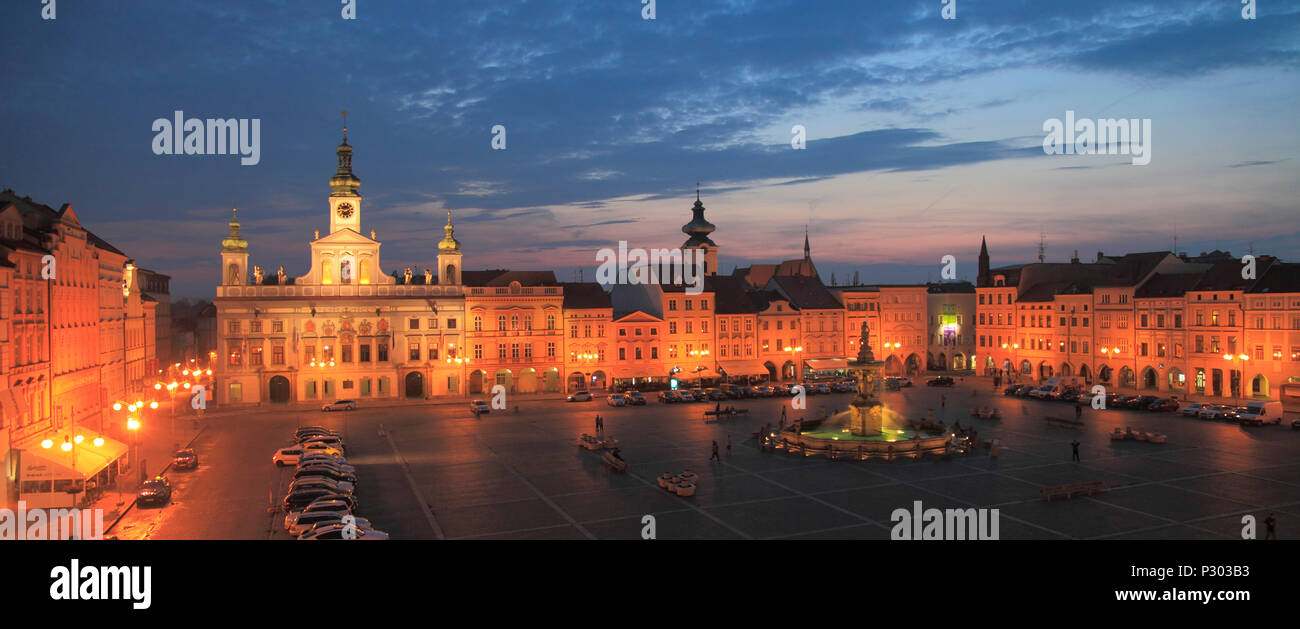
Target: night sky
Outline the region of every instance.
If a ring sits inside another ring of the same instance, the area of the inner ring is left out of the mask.
[[[814,258],[827,281],[861,271],[864,282],[918,282],[937,279],[941,256],[956,255],[960,276],[972,280],[981,233],[987,235],[994,264],[1031,261],[1045,231],[1048,260],[1172,248],[1195,254],[1215,248],[1296,258],[1299,201],[1300,3],[1258,0],[1256,20],[1242,20],[1239,0],[1160,2],[1121,1],[957,0],[957,20],[941,20],[941,1],[657,0],[655,21],[643,20],[641,0],[441,1],[356,0],[357,20],[342,20],[339,0],[153,1],[57,0],[56,20],[41,20],[42,0],[7,0],[0,9],[3,144],[0,148],[0,185],[56,208],[70,202],[86,225],[148,268],[172,275],[175,296],[212,297],[231,205],[238,205],[253,264],[305,274],[313,229],[328,230],[326,198],[346,108],[356,174],[362,179],[363,228],[377,230],[385,270],[432,266],[447,208],[453,210],[467,268],[554,269],[563,281],[583,266],[590,281],[600,247],[680,246],[699,180],[724,267],[800,256],[807,224]],[[238,156],[154,155],[152,123],[177,110],[192,118],[260,118],[261,163],[241,167]],[[1152,163],[1135,167],[1128,156],[1045,155],[1043,124],[1069,110],[1084,118],[1151,118]],[[492,150],[493,125],[507,127],[507,150]],[[791,149],[793,125],[807,128],[807,150]]]

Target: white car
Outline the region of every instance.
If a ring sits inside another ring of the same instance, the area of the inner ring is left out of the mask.
[[[1189,417],[1196,417],[1205,405],[1199,402],[1193,402],[1180,409],[1181,415]]]
[[[620,407],[627,405],[627,398],[621,394],[612,394],[606,397],[607,405],[611,406]]]
[[[322,452],[312,451],[301,454],[297,463],[299,469],[317,463],[323,463],[336,465],[349,471],[355,472],[354,467],[350,465],[344,457],[340,455],[329,454]]]
[[[294,535],[299,539],[307,539],[317,532],[333,526],[345,526],[349,523],[344,519],[348,516],[346,514],[341,516],[337,515],[325,517],[314,523],[303,527],[300,532]],[[363,517],[354,516],[351,523],[355,528],[357,532],[357,537],[361,537],[364,531],[374,531],[375,529],[369,520]]]
[[[570,402],[584,402],[593,400],[590,391],[581,391],[567,396],[566,400]]]
[[[287,513],[284,519],[284,526],[288,531],[298,519],[305,514],[330,514],[339,517],[350,514],[351,511],[347,503],[342,500],[322,500],[322,501],[311,503],[304,508],[298,511],[291,511]],[[302,532],[297,533],[293,533],[295,536]]]
[[[273,456],[272,461],[277,466],[295,465],[299,463],[304,452],[302,447],[294,446],[296,447],[280,448]]]
[[[472,413],[481,414],[491,412],[491,407],[485,400],[473,400],[470,405]]]
[[[309,533],[299,537],[299,539],[308,540],[347,539],[346,532],[346,525],[341,523],[316,528]],[[372,529],[365,529],[355,526],[352,539],[361,540],[389,540],[389,534]]]
[[[325,412],[342,410],[351,411],[356,409],[356,404],[355,400],[336,400],[336,401],[324,404],[321,411],[327,411]]]

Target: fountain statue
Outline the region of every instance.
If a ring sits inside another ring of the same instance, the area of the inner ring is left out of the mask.
[[[858,436],[874,436],[882,433],[884,407],[877,396],[882,382],[880,376],[884,364],[875,360],[871,348],[868,322],[864,319],[862,323],[858,354],[855,360],[848,362],[848,369],[857,380],[857,395],[849,407],[850,416],[849,427],[852,434]]]

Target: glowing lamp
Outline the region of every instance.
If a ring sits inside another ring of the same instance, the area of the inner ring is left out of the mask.
[[[93,440],[93,444],[97,447],[101,447],[103,446],[105,442],[103,438],[104,437],[97,437]]]
[[[46,439],[41,442],[41,446],[46,449],[53,448],[53,441],[49,439]]]
[[[139,421],[133,417],[128,419],[127,424],[127,428],[130,430],[138,430],[140,426]]]

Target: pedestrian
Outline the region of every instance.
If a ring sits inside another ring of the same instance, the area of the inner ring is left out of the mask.
[[[726,450],[730,456],[732,447],[732,446],[730,433],[727,433],[726,438]]]
[[[712,444],[712,452],[710,462],[720,462],[719,451],[719,446],[717,441],[713,439]]]
[[[781,423],[783,427],[784,423],[784,422],[786,418],[786,407],[782,405],[781,412]]]
[[[1269,513],[1268,517],[1264,521],[1266,528],[1265,539],[1277,539],[1275,527],[1276,525],[1276,519],[1274,513]]]
[[[946,407],[946,394],[942,394],[944,395],[941,395],[941,411],[945,409]]]
[[[1072,460],[1075,462],[1079,462],[1080,460],[1079,450],[1080,442],[1076,439],[1071,442],[1072,450]]]
[[[1076,401],[1075,408],[1075,415],[1077,420],[1081,419],[1082,413],[1082,404]]]

